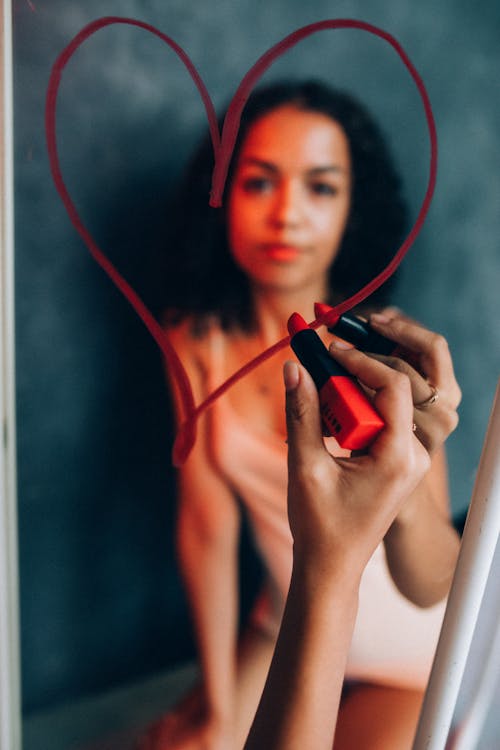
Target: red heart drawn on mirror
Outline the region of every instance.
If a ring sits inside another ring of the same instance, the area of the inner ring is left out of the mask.
[[[199,91],[207,116],[214,154],[210,205],[215,208],[220,207],[229,166],[236,140],[242,111],[254,86],[275,60],[306,37],[326,29],[359,29],[381,38],[392,46],[409,72],[418,90],[423,104],[430,141],[430,159],[428,183],[421,207],[414,224],[403,243],[387,266],[359,291],[310,323],[310,327],[317,328],[329,322],[361,302],[386,281],[399,265],[418,235],[428,212],[436,182],[437,162],[437,142],[436,129],[430,101],[421,77],[397,40],[387,32],[363,21],[348,19],[333,19],[316,22],[294,31],[263,54],[245,75],[231,101],[220,134],[213,103],[200,75],[183,49],[172,39],[154,27],[139,20],[121,17],[103,17],[85,26],[61,52],[52,69],[46,96],[45,127],[51,173],[58,192],[73,225],[93,257],[131,304],[162,351],[172,376],[178,387],[183,408],[184,420],[177,434],[173,449],[173,462],[177,467],[185,461],[195,443],[197,419],[218,398],[253,369],[288,345],[291,337],[285,337],[248,362],[198,405],[195,404],[188,376],[167,334],[132,287],[128,283],[99,247],[81,219],[64,182],[58,154],[56,132],[56,113],[57,97],[63,71],[75,51],[92,35],[102,28],[115,24],[124,24],[139,27],[160,38],[176,53],[185,66]]]

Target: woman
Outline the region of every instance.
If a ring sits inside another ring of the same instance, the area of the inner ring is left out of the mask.
[[[348,97],[317,83],[275,85],[253,95],[245,108],[221,211],[207,207],[211,164],[205,148],[193,163],[177,209],[180,219],[170,275],[168,333],[188,372],[197,403],[243,364],[286,334],[286,321],[293,311],[311,321],[314,301],[334,303],[358,289],[384,267],[401,240],[405,224],[405,210],[383,140],[363,109]],[[289,583],[292,564],[292,541],[286,511],[286,425],[280,371],[290,352],[284,352],[259,367],[222,397],[200,420],[196,445],[179,474],[178,553],[195,621],[204,686],[159,726],[151,748],[241,748],[258,705],[276,639]],[[400,512],[367,567],[360,589],[360,605],[346,672],[347,686],[339,716],[335,748],[409,747],[442,616],[442,606],[433,607],[447,595],[459,543],[450,523],[442,442],[456,425],[459,394],[445,341],[390,310],[386,316],[370,318],[375,328],[417,354],[421,369],[439,391],[439,400],[431,405],[433,390],[422,375],[400,359],[385,360],[406,373],[411,382],[416,427],[433,458],[430,470]],[[238,643],[237,556],[241,503],[245,506],[267,574],[265,585],[242,640]],[[371,298],[365,311],[379,308],[387,301],[388,285]],[[328,448],[336,457],[348,456],[331,437]]]

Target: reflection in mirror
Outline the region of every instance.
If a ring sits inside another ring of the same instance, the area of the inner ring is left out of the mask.
[[[51,747],[81,746],[97,740],[100,733],[114,736],[122,750],[135,732],[163,713],[196,679],[196,651],[175,550],[176,477],[169,464],[175,423],[159,352],[123,299],[91,260],[69,223],[50,178],[43,132],[44,98],[52,62],[79,29],[103,12],[99,4],[54,1],[49,7],[15,2],[16,356],[17,358],[20,602],[25,747],[35,747],[41,732],[52,726]],[[461,427],[448,440],[450,495],[456,519],[463,516],[470,496],[498,366],[498,344],[491,326],[477,327],[476,320],[493,320],[499,186],[492,150],[499,114],[486,71],[499,59],[488,18],[473,21],[482,40],[482,48],[462,33],[472,22],[463,9],[450,9],[437,20],[431,2],[425,4],[430,23],[419,29],[409,19],[393,22],[394,2],[385,0],[379,16],[370,21],[390,29],[408,49],[429,88],[441,146],[438,188],[426,229],[405,261],[394,302],[422,324],[447,336],[464,396],[460,411]],[[159,316],[172,303],[175,285],[168,300],[157,260],[172,250],[170,215],[166,212],[182,169],[205,127],[202,106],[188,76],[164,45],[139,30],[112,27],[89,40],[65,71],[58,106],[58,135],[63,173],[83,219],[104,250]],[[313,37],[275,67],[267,81],[300,75],[302,79],[333,71],[328,83],[350,90],[380,121],[403,178],[411,218],[414,217],[426,185],[426,133],[420,105],[404,70],[400,70],[393,53],[354,32]],[[202,73],[219,109],[259,54],[292,29],[310,21],[299,3],[287,3],[288,18],[284,24],[282,9],[269,9],[266,27],[258,41],[247,33],[254,20],[251,7],[212,9],[210,18],[199,9],[170,9],[167,20],[161,2],[151,2],[147,19],[183,46]],[[258,403],[265,404],[281,387],[278,362],[247,380],[251,400],[236,389],[220,405],[249,427]],[[241,563],[244,608],[247,614],[263,578],[246,523]],[[262,331],[255,337],[233,335],[236,345],[228,351],[230,370],[279,337],[278,330]],[[275,175],[251,175],[250,183],[240,171],[241,199],[256,200]],[[294,243],[271,237],[274,267],[288,262]],[[243,256],[247,234],[233,222],[234,245]],[[280,408],[258,407],[272,425],[283,416]],[[459,72],[466,94],[452,96],[449,82]],[[313,189],[314,201],[329,200],[329,188]],[[131,1],[127,14],[143,19],[143,8]],[[439,44],[447,29],[457,41],[456,47]],[[327,2],[317,2],[317,18],[332,13]],[[89,715],[90,705],[96,720],[92,723],[78,718]],[[335,184],[335,200],[341,200],[342,185]],[[284,451],[281,438],[269,451]],[[201,279],[213,288],[214,274]],[[215,225],[220,215],[206,208]],[[227,487],[216,496],[223,506]],[[205,340],[199,356],[208,356]],[[209,50],[222,52],[216,61]]]

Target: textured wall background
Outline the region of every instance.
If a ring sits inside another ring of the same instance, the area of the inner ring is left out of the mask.
[[[186,609],[173,554],[174,478],[169,463],[172,434],[159,354],[144,328],[90,257],[72,228],[49,175],[43,127],[45,93],[52,65],[59,52],[86,23],[102,15],[131,16],[155,25],[182,45],[201,73],[217,106],[227,100],[248,68],[271,45],[299,26],[326,18],[355,17],[385,28],[401,42],[426,83],[436,116],[440,150],[437,191],[425,228],[404,264],[398,303],[414,316],[448,336],[464,394],[460,426],[449,442],[450,479],[454,511],[458,516],[467,508],[500,365],[498,312],[500,212],[500,100],[498,96],[500,5],[488,1],[440,0],[439,9],[431,0],[311,1],[307,6],[298,0],[214,0],[122,1],[26,0],[13,3],[15,31],[16,236],[19,494],[23,687],[25,711],[146,674],[193,654]],[[152,294],[148,268],[163,239],[166,197],[205,122],[201,101],[181,63],[159,40],[139,30],[118,25],[99,32],[77,52],[64,74],[58,111],[58,130],[64,175],[82,215],[99,242],[148,300]],[[309,38],[276,64],[266,77],[316,75],[357,93],[378,116],[397,156],[415,215],[418,210],[427,179],[428,143],[417,91],[393,50],[380,40],[357,31],[333,31]]]

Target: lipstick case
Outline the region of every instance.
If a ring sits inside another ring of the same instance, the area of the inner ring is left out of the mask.
[[[338,321],[334,326],[328,327],[328,331],[338,337],[353,344],[358,349],[362,351],[375,353],[385,355],[391,355],[399,347],[396,343],[376,332],[370,327],[368,323],[353,315],[345,314],[340,317]]]
[[[310,373],[314,381],[320,397],[320,407],[322,419],[327,432],[335,438],[341,447],[353,450],[364,450],[376,437],[383,428],[385,424],[355,379],[329,355],[328,351],[315,331],[307,327],[306,322],[300,330],[295,330],[295,325],[290,326],[290,318],[289,329],[292,335],[290,344],[298,359]]]
[[[420,373],[421,371],[421,366],[419,358],[417,354],[405,348],[399,344],[373,330],[368,323],[355,316],[347,313],[342,315],[334,325],[327,328],[328,331],[338,337],[353,344],[360,351],[383,355],[398,357],[404,360]]]

